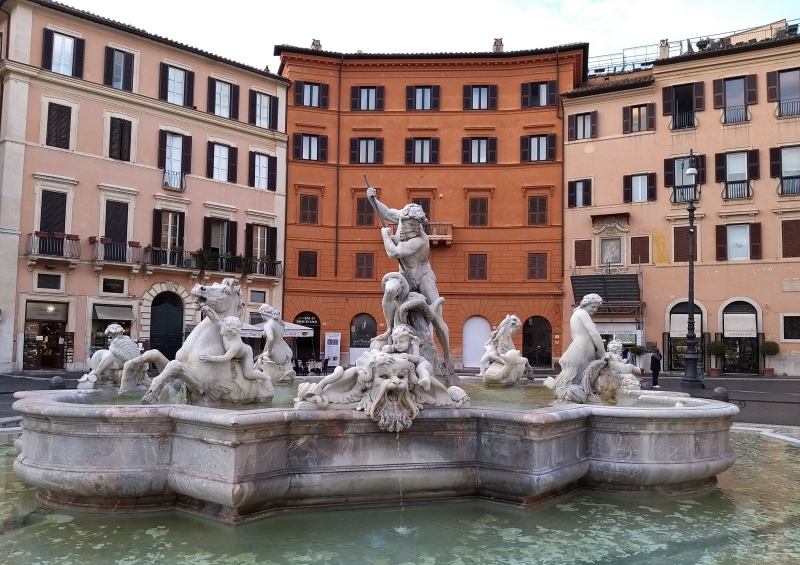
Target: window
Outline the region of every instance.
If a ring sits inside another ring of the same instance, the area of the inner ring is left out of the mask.
[[[277,169],[277,157],[250,151],[249,156],[249,177],[248,186],[272,191],[276,191]]]
[[[548,225],[547,212],[547,208],[548,198],[545,196],[530,196],[528,199],[528,225]]]
[[[555,160],[556,156],[556,134],[547,134],[545,135],[539,135],[521,136],[521,143],[520,162],[531,162],[551,160]]]
[[[194,72],[171,66],[165,63],[160,63],[160,75],[159,98],[173,104],[190,107],[194,107]]]
[[[786,258],[791,257],[800,257],[800,220],[782,220],[781,226],[782,257]]]
[[[440,110],[440,87],[436,85],[431,86],[406,86],[407,110]]]
[[[261,127],[275,130],[278,126],[278,97],[250,90],[249,99],[249,123]]]
[[[36,286],[37,290],[61,290],[62,276],[58,275],[41,273],[36,273]]]
[[[664,116],[671,116],[671,130],[691,128],[696,127],[695,116],[695,112],[704,110],[704,82],[698,82],[662,88],[662,107]]]
[[[800,69],[793,69],[783,71],[767,72],[767,98],[769,102],[778,102],[778,116],[783,117],[800,115]]]
[[[317,251],[299,251],[298,256],[298,277],[317,277]]]
[[[329,84],[319,83],[315,83],[299,81],[295,81],[294,85],[295,91],[295,105],[322,108],[328,108],[329,88]]]
[[[266,291],[260,290],[250,290],[250,302],[253,303],[262,303],[260,304],[266,303]]]
[[[405,142],[406,164],[438,164],[439,160],[439,138],[406,138]]]
[[[309,160],[327,162],[327,154],[328,140],[327,136],[314,135],[295,133],[293,139],[293,155],[295,160]]]
[[[650,262],[649,257],[649,236],[631,236],[630,241],[630,264],[646,264]]]
[[[109,146],[109,157],[115,159],[123,161],[131,161],[131,137],[132,125],[131,121],[118,118],[110,117]]]
[[[744,152],[723,153],[715,155],[715,182],[724,183],[723,198],[728,199],[734,199],[749,198],[753,196],[749,180],[759,178],[759,153],[757,149]]]
[[[192,137],[161,130],[159,134],[159,161],[158,166],[164,170],[164,187],[179,190],[183,190],[183,175],[191,173],[191,157]]]
[[[586,113],[576,114],[568,116],[568,141],[572,141],[593,138],[597,138],[597,124],[598,116],[596,111]]]
[[[647,104],[623,107],[623,134],[655,130],[655,104],[651,103]]]
[[[586,180],[568,181],[568,207],[573,208],[578,207],[591,206],[592,199],[591,188],[592,183],[591,180],[585,179]]]
[[[184,227],[185,213],[183,212],[155,209],[154,214],[152,246],[159,249],[168,250],[177,247],[182,247],[184,240]],[[166,263],[169,256],[164,255],[161,261],[152,261]]]
[[[761,259],[761,223],[752,223],[750,224],[733,224],[716,226],[716,261],[751,259]]]
[[[469,225],[477,227],[488,225],[488,198],[484,197],[473,197],[469,199]]]
[[[248,223],[245,226],[245,248],[244,252],[245,256],[254,260],[262,262],[275,261],[277,253],[277,228],[272,226],[260,225]],[[257,264],[253,262],[251,265],[251,272],[264,275],[277,275],[276,267],[272,264]]]
[[[465,85],[463,92],[464,103],[463,110],[496,110],[497,106],[498,90],[496,85],[483,85],[479,86],[471,85]]]
[[[237,120],[239,116],[239,86],[209,77],[208,80],[208,90],[207,111],[218,116]]]
[[[133,91],[134,57],[133,53],[123,51],[109,47],[105,47],[104,84],[113,88],[128,91]]]
[[[300,195],[300,223],[305,224],[318,224],[318,196],[314,195]]]
[[[713,80],[714,109],[723,109],[724,123],[739,123],[748,121],[747,105],[757,103],[757,75],[746,75],[748,76]]]
[[[123,202],[107,199],[105,202],[105,216],[103,236],[109,239],[111,243],[101,244],[100,248],[103,253],[102,258],[111,261],[127,262],[128,258],[129,211],[128,202]]]
[[[629,175],[623,176],[623,202],[629,203],[632,202],[639,202],[652,201],[656,200],[656,177],[655,173],[645,173],[647,174]]]
[[[381,164],[383,161],[383,138],[350,138],[350,164]]]
[[[355,257],[355,279],[374,279],[374,270],[373,266],[374,260],[374,254],[370,253],[357,253]]]
[[[521,108],[527,108],[550,106],[555,106],[557,102],[558,90],[557,81],[550,81],[546,82],[526,83],[521,84]]]
[[[497,138],[491,137],[489,138],[462,138],[462,164],[487,163],[497,163]]]
[[[361,87],[357,86],[351,86],[351,111],[379,111],[384,109],[384,86]]]
[[[533,280],[547,280],[547,253],[528,253],[527,278]]]
[[[691,159],[687,157],[670,158],[664,160],[664,183],[665,187],[674,187],[672,201],[674,203],[680,204],[699,199],[699,192],[696,193],[696,185],[703,185],[706,181],[706,164],[705,155],[694,155],[694,165],[697,171],[697,175],[693,178],[685,173],[692,167]]]
[[[71,115],[72,111],[71,107],[49,102],[48,109],[46,133],[46,145],[66,149],[70,148]]]
[[[782,148],[770,148],[770,177],[780,179],[780,186],[779,193],[782,195],[793,195],[800,194],[800,147],[786,147]]]
[[[800,340],[800,316],[794,315],[783,315],[783,333],[782,340]]]
[[[574,248],[574,263],[576,267],[591,266],[592,264],[592,240],[576,240]]]
[[[412,203],[416,204],[422,207],[428,221],[431,221],[431,198],[427,197],[416,197],[412,199]]]
[[[208,144],[207,167],[207,178],[235,183],[237,182],[237,172],[238,148],[209,141]]]
[[[360,197],[356,199],[356,226],[374,226],[374,210],[367,197]]]
[[[676,226],[673,230],[674,239],[673,242],[673,262],[688,262],[689,258],[689,239],[690,235],[688,226]],[[694,236],[692,248],[694,259],[698,259],[696,251],[697,249],[697,238]],[[695,226],[695,235],[697,232],[697,226]]]
[[[487,280],[487,254],[468,254],[468,280]]]
[[[44,29],[44,34],[42,52],[42,68],[64,75],[83,79],[85,40],[75,37],[55,32],[49,29]]]

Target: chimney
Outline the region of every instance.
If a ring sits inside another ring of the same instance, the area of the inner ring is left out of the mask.
[[[662,39],[659,43],[659,52],[658,59],[664,59],[669,58],[669,43],[668,39]]]
[[[311,48],[313,50],[321,51],[322,49],[321,45],[321,41],[317,39],[312,39],[312,43]]]
[[[503,52],[504,50],[503,42],[502,38],[495,38],[494,41],[493,48],[493,52],[498,53]]]

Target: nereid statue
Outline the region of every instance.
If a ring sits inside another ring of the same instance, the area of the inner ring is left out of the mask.
[[[126,362],[139,356],[140,352],[139,345],[128,336],[124,335],[122,326],[118,324],[110,324],[103,333],[111,339],[108,349],[103,349],[96,351],[88,362],[91,369],[89,373],[83,375],[79,381],[77,388],[82,389],[91,389],[101,386],[112,386],[120,384],[122,368]],[[146,365],[140,367],[135,376],[138,383],[150,385],[146,372]]]
[[[292,364],[293,354],[291,349],[284,339],[284,323],[280,312],[268,304],[264,304],[258,309],[265,323],[263,331],[266,342],[263,352],[256,358],[255,368],[269,375],[273,383],[280,382],[293,381],[296,375]]]
[[[520,351],[515,349],[512,337],[521,327],[521,320],[515,315],[507,315],[504,319],[491,334],[484,346],[485,352],[480,362],[480,375],[486,384],[495,384],[512,385],[523,376],[529,365],[527,359],[521,355]]]

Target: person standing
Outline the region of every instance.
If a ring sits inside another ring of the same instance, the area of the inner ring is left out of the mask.
[[[651,354],[650,364],[650,368],[652,373],[652,384],[653,388],[661,388],[658,384],[658,380],[659,374],[661,370],[661,362],[663,357],[658,348],[656,346]]]

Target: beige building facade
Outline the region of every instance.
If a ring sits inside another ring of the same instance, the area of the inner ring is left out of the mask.
[[[170,356],[180,345],[186,324],[199,320],[189,292],[195,283],[234,277],[244,286],[249,314],[265,302],[282,307],[287,143],[285,120],[287,80],[264,70],[257,69],[112,21],[45,0],[13,0],[2,3],[0,76],[3,84],[0,123],[0,263],[0,372],[26,369],[85,370],[87,358],[106,343],[102,332],[109,323],[120,323],[133,338]]]
[[[695,315],[702,371],[716,366],[731,374],[759,374],[769,365],[779,374],[800,375],[800,69],[800,42],[796,28],[785,24],[741,43],[726,38],[694,44],[693,52],[657,60],[649,70],[591,79],[587,84],[564,95],[565,124],[564,295],[565,328],[575,303],[587,292],[597,292],[609,301],[596,317],[603,336],[663,350],[665,371],[683,372],[688,315],[688,201],[697,189],[696,218]],[[779,342],[781,354],[766,360],[761,348],[764,340]],[[727,353],[717,359],[707,353],[708,341],[724,341]],[[696,157],[696,185],[687,174],[690,152]]]

